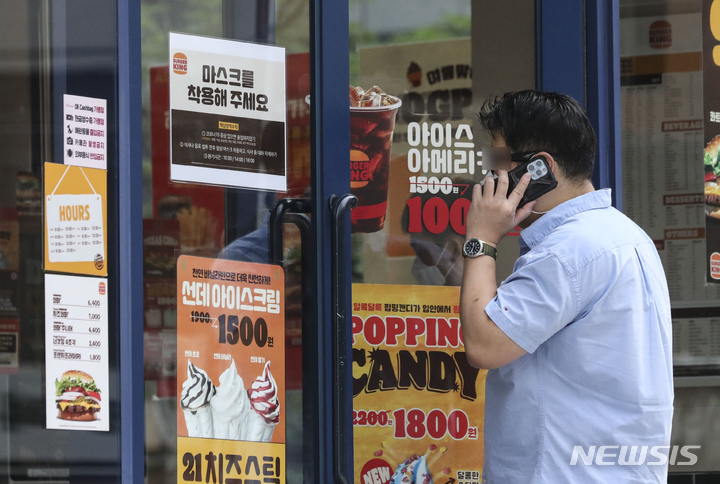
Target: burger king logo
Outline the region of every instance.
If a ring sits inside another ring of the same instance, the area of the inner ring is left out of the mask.
[[[183,75],[187,74],[188,67],[188,63],[186,55],[182,53],[178,52],[173,55],[173,71],[174,73]]]
[[[105,295],[106,293],[106,286],[104,282],[100,282],[98,287],[98,291],[100,295]]]
[[[714,252],[710,258],[710,274],[713,279],[720,279],[720,253]]]
[[[649,30],[649,39],[650,47],[656,49],[662,49],[671,47],[672,43],[672,27],[669,21],[663,20],[659,20],[651,23]]]

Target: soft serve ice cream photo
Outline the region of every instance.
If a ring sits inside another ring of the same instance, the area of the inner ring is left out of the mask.
[[[265,452],[278,452],[286,438],[285,409],[285,366],[284,275],[281,267],[276,266],[185,256],[178,259],[177,302],[177,366],[180,370],[177,381],[177,430],[179,454],[205,452],[245,455],[249,449]],[[272,450],[257,443],[273,444]]]

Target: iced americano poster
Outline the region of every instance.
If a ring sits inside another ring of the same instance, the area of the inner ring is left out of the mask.
[[[370,484],[470,484],[480,483],[483,464],[483,437],[485,372],[471,367],[466,358],[459,318],[459,287],[383,285],[355,284],[353,288],[353,359],[355,483]]]
[[[185,256],[180,256],[177,269],[178,331],[177,352],[178,384],[178,482],[253,482],[284,482],[285,447],[284,275],[281,267],[276,266]]]

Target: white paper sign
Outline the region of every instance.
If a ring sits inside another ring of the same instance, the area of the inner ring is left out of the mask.
[[[47,195],[47,211],[46,215],[48,231],[49,257],[50,262],[77,262],[94,261],[97,254],[102,254],[104,245],[103,228],[102,197],[98,194],[86,194],[82,195]]]
[[[63,98],[64,104],[64,164],[93,168],[107,169],[107,155],[106,100],[65,94]]]
[[[170,33],[170,67],[169,71],[170,101],[170,136],[171,180],[185,182],[281,191],[286,191],[286,122],[285,49],[281,47]]]
[[[45,274],[46,402],[46,428],[51,429],[109,431],[109,388],[107,279],[88,277]]]

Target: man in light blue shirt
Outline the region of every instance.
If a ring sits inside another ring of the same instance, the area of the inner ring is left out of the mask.
[[[595,191],[591,183],[595,144],[594,132],[582,108],[573,99],[559,94],[522,91],[488,101],[479,112],[483,127],[493,135],[493,146],[510,148],[514,158],[545,160],[559,182],[557,188],[518,209],[531,177],[527,174],[509,195],[507,171],[499,171],[497,180],[488,177],[483,188],[476,185],[467,221],[466,255],[461,298],[461,318],[467,357],[476,367],[492,369],[487,375],[486,394],[484,480],[487,484],[592,483],[632,484],[666,482],[673,406],[671,320],[666,278],[653,242],[637,225],[611,206],[610,190]],[[523,227],[520,243],[521,251],[512,275],[497,288],[493,247],[516,225]]]

